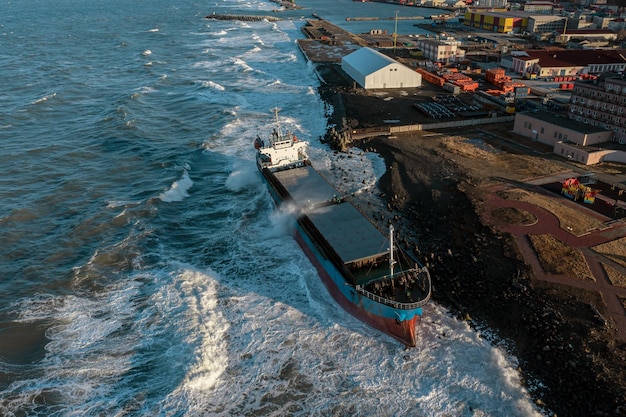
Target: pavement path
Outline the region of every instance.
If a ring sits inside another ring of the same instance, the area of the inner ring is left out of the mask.
[[[590,213],[604,222],[605,228],[594,230],[581,236],[577,236],[561,228],[559,220],[553,213],[543,208],[527,202],[510,200],[505,200],[498,195],[497,191],[508,188],[506,184],[502,184],[493,188],[486,198],[484,214],[493,225],[492,211],[498,208],[516,208],[531,213],[537,218],[536,222],[530,225],[521,225],[513,224],[498,226],[499,230],[510,233],[516,240],[518,247],[526,262],[532,268],[535,278],[539,280],[583,289],[599,293],[606,307],[604,314],[615,325],[617,338],[626,343],[626,311],[622,300],[626,300],[626,287],[613,285],[609,279],[603,265],[606,265],[626,276],[626,267],[596,252],[592,248],[597,245],[622,238],[626,236],[626,223],[610,219],[594,212]],[[565,275],[557,275],[546,273],[541,266],[539,259],[529,240],[529,235],[549,234],[570,247],[580,251],[595,280],[585,280]],[[563,197],[563,204],[570,204],[580,210],[580,206]]]

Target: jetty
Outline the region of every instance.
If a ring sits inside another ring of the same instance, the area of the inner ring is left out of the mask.
[[[265,20],[270,21],[281,21],[282,19],[274,16],[260,15],[246,15],[224,14],[218,14],[214,12],[212,14],[205,16],[206,19],[227,20],[250,21],[248,22],[255,21],[261,21]]]
[[[400,16],[396,17],[346,17],[346,21],[366,21],[387,20],[421,20],[425,19],[425,16]]]

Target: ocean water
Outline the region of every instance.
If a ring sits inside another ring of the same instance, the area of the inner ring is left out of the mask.
[[[329,298],[314,269],[290,235],[294,219],[288,210],[276,210],[253,162],[252,137],[272,130],[272,108],[279,107],[283,126],[311,142],[314,164],[345,192],[376,197],[375,181],[385,169],[379,157],[368,154],[336,155],[317,140],[324,133],[329,109],[318,97],[316,72],[297,49],[300,28],[313,11],[339,23],[364,4],[346,0],[302,1],[306,9],[278,14],[286,19],[276,23],[205,20],[209,13],[272,14],[277,5],[266,1],[172,1],[0,0],[0,147],[0,415],[5,416],[374,416],[540,416],[519,379],[514,358],[435,304],[426,307],[419,346],[411,351],[353,319]]]

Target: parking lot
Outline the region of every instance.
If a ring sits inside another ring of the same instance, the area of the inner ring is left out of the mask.
[[[481,110],[480,106],[473,104],[469,104],[465,102],[458,97],[451,94],[444,94],[440,95],[436,95],[432,97],[433,102],[420,102],[414,104],[411,106],[430,118],[435,119],[443,119],[459,117],[466,117],[465,114],[474,114]]]

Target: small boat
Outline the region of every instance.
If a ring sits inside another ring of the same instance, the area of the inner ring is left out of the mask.
[[[287,202],[298,207],[301,213],[296,221],[295,239],[315,267],[329,294],[347,311],[365,323],[411,347],[417,344],[417,329],[423,312],[422,308],[431,298],[431,281],[429,271],[414,258],[397,246],[393,226],[390,226],[388,236],[384,235],[312,167],[307,154],[308,143],[297,138],[294,133],[282,133],[276,109],[276,126],[266,140],[257,135],[254,141],[257,166],[276,204]]]

